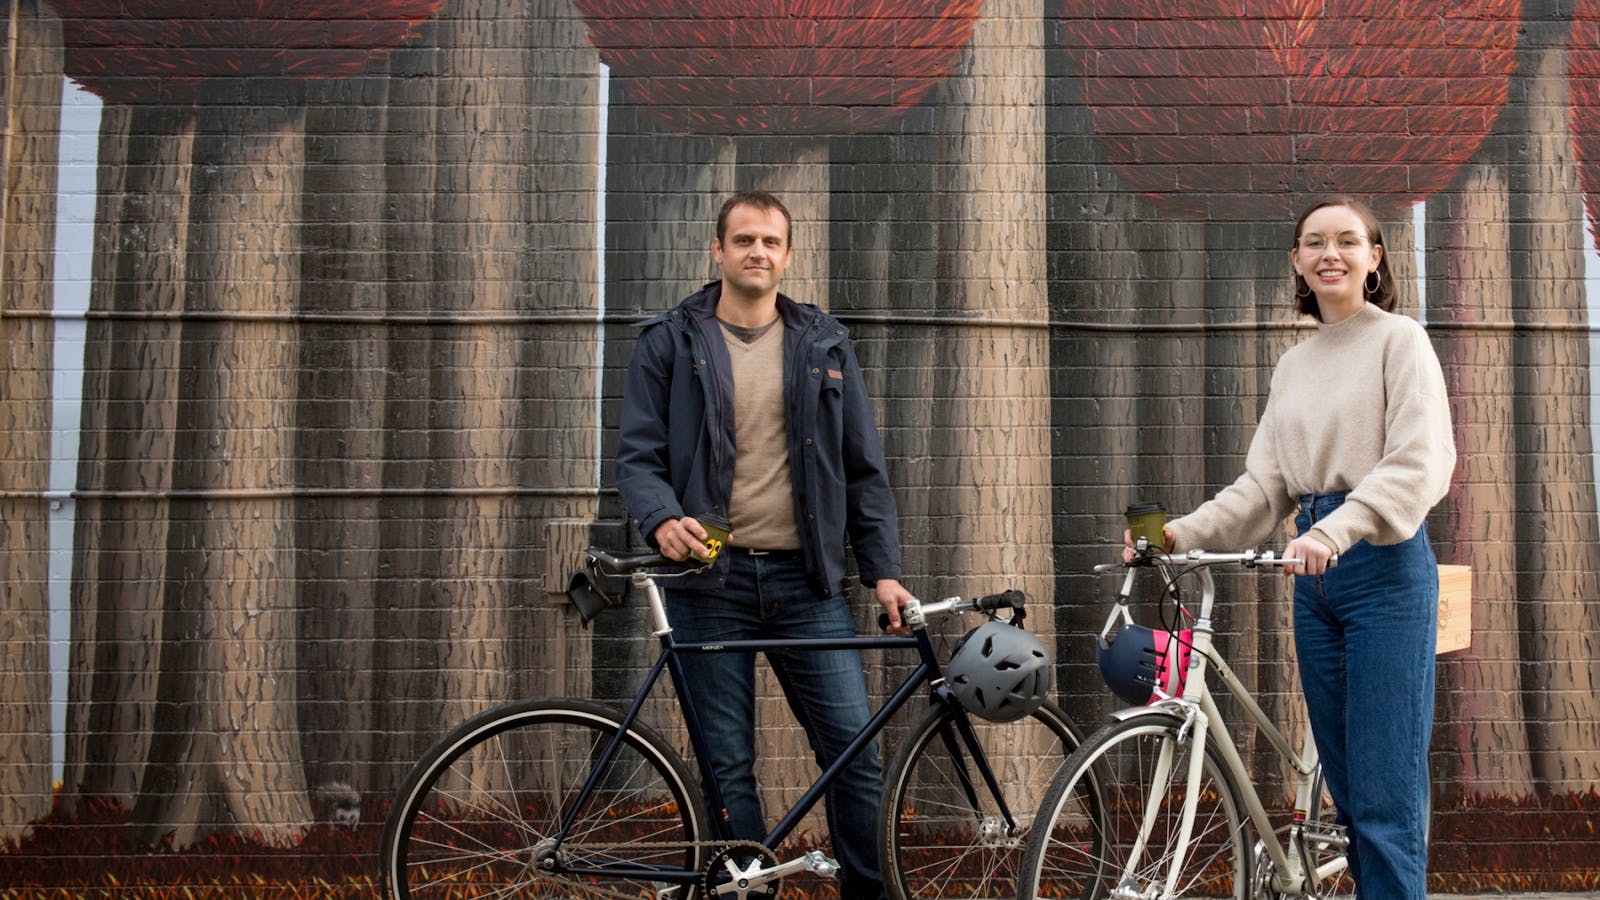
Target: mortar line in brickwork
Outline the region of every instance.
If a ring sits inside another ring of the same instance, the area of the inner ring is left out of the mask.
[[[55,502],[70,500],[218,500],[328,498],[368,498],[466,496],[495,496],[589,498],[615,495],[615,488],[504,486],[478,487],[390,488],[323,488],[309,487],[166,490],[0,490],[0,500],[45,500]]]
[[[109,311],[57,312],[49,310],[6,311],[6,318],[68,320],[227,322],[272,322],[290,324],[347,324],[355,326],[472,327],[499,325],[630,325],[644,320],[649,315],[581,312],[565,313],[501,314],[471,316],[383,315],[320,313],[263,313],[228,311]],[[846,325],[871,326],[973,327],[1109,333],[1197,333],[1253,331],[1311,330],[1316,326],[1312,322],[1283,320],[1195,323],[1153,321],[1113,323],[1048,319],[855,313],[836,311],[831,315]],[[1600,324],[1573,322],[1431,321],[1425,322],[1426,329],[1448,331],[1600,333]]]
[[[942,316],[867,315],[833,312],[833,317],[847,325],[904,326],[908,325],[1046,329],[1054,331],[1081,331],[1105,333],[1196,333],[1253,331],[1314,330],[1317,324],[1309,320],[1293,321],[1253,321],[1198,323],[1152,322],[1108,323],[1060,320],[1015,319]],[[1516,331],[1600,333],[1600,324],[1561,322],[1516,323],[1512,322],[1430,321],[1424,324],[1428,330],[1512,332]]]

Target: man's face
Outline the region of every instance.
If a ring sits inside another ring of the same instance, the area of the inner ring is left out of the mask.
[[[791,253],[788,237],[788,225],[782,212],[777,209],[764,209],[742,204],[734,207],[729,213],[723,238],[712,241],[713,257],[722,268],[724,284],[729,288],[747,297],[758,297],[774,292],[790,261]]]

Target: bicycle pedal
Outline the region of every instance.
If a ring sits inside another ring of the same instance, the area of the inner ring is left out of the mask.
[[[805,870],[823,877],[837,877],[841,867],[838,862],[820,851],[813,850],[806,853],[802,859]]]
[[[1349,839],[1345,827],[1334,822],[1326,821],[1324,822],[1307,822],[1301,824],[1302,832],[1306,840],[1317,842],[1342,849],[1348,845]]]

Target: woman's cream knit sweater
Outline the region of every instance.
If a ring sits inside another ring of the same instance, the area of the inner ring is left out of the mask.
[[[1429,510],[1446,494],[1456,457],[1443,373],[1425,331],[1415,320],[1367,305],[1339,323],[1320,326],[1316,334],[1284,353],[1275,369],[1267,403],[1248,451],[1245,473],[1213,499],[1170,525],[1178,549],[1233,549],[1258,545],[1291,513],[1300,494],[1350,491],[1346,502],[1309,532],[1341,553],[1363,539],[1374,544],[1395,544],[1413,536]]]

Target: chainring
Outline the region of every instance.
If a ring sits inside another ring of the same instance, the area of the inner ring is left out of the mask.
[[[778,878],[752,885],[747,878],[755,869],[765,869],[777,865],[777,858],[769,848],[757,842],[738,842],[723,846],[711,856],[705,868],[702,883],[706,900],[771,900],[777,896],[783,880]]]

